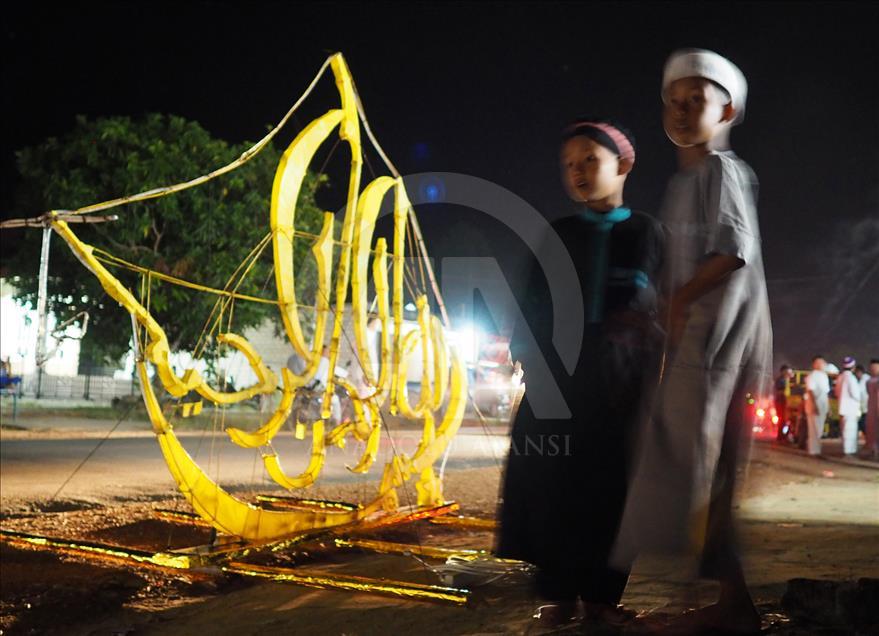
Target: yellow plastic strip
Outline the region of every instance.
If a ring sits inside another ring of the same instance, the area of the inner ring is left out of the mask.
[[[260,303],[278,305],[278,300],[256,297],[227,290],[219,289],[195,283],[181,279],[130,263],[114,256],[109,256],[101,250],[95,249],[96,258],[100,261],[107,264],[125,268],[135,272],[148,275],[155,279],[202,292],[243,300]]]
[[[451,367],[450,371],[451,381],[449,402],[442,420],[437,430],[435,439],[416,454],[412,459],[412,471],[420,473],[431,465],[440,457],[459,429],[463,418],[467,395],[467,379],[466,368],[457,350],[454,346],[451,351]]]
[[[256,500],[261,503],[268,503],[280,507],[284,507],[314,509],[335,509],[348,511],[361,509],[361,505],[340,501],[322,500],[273,495],[257,495]]]
[[[276,453],[272,452],[263,455],[262,459],[269,475],[276,483],[287,489],[294,489],[308,487],[316,481],[324,464],[326,453],[324,441],[324,420],[317,420],[312,425],[312,449],[308,465],[298,476],[290,477],[282,469]]]
[[[259,427],[256,431],[248,432],[232,427],[227,428],[226,431],[232,441],[243,448],[256,448],[268,444],[280,429],[290,414],[296,393],[294,386],[293,374],[288,368],[282,368],[282,375],[284,382],[284,390],[278,407],[266,423]]]
[[[196,387],[196,391],[205,398],[217,404],[231,404],[247,400],[259,394],[266,394],[274,392],[277,382],[277,376],[263,363],[262,359],[249,342],[241,336],[230,333],[222,333],[217,336],[217,341],[222,344],[227,344],[244,354],[257,378],[257,383],[245,389],[234,392],[223,392],[217,391],[204,382]]]
[[[137,367],[148,413],[156,431],[159,444],[170,470],[181,492],[197,512],[220,531],[252,541],[263,541],[277,539],[318,528],[325,528],[352,522],[362,518],[372,509],[376,509],[381,502],[377,500],[372,508],[346,512],[323,510],[269,511],[241,501],[229,494],[207,476],[192,459],[180,443],[164,416],[152,390],[144,362],[138,362]]]
[[[288,337],[296,350],[308,363],[313,357],[305,341],[299,316],[296,296],[294,264],[294,239],[296,204],[308,167],[319,147],[329,136],[342,119],[343,112],[339,109],[330,111],[312,122],[301,131],[283,154],[278,166],[273,184],[270,215],[270,223],[272,232],[276,287],[282,318]],[[332,217],[330,213],[329,253],[332,254]],[[322,332],[319,338],[315,338],[318,355],[322,344]],[[326,241],[327,219],[322,235]],[[325,295],[329,290],[319,289],[318,302],[322,291]],[[323,277],[319,276],[319,285],[323,283]]]
[[[363,364],[364,375],[370,385],[380,387],[379,379],[374,375],[367,339],[368,278],[367,271],[370,254],[369,250],[381,204],[389,189],[397,184],[396,180],[390,177],[379,177],[370,183],[361,194],[358,204],[357,219],[354,236],[354,260],[351,279],[352,289],[352,312],[355,340],[359,356]],[[387,304],[387,271],[385,263],[384,280],[376,279],[375,274],[382,275],[381,266],[374,269],[376,292],[380,299],[383,293]]]
[[[448,383],[447,378],[449,366],[448,353],[445,337],[445,331],[440,320],[436,316],[431,316],[431,331],[432,347],[433,369],[433,399],[430,405],[431,410],[437,410],[441,408],[444,399],[447,391]]]
[[[459,510],[460,506],[457,502],[452,501],[433,506],[414,506],[406,508],[398,508],[393,512],[388,513],[384,516],[374,520],[365,520],[359,524],[358,531],[363,530],[373,530],[406,523],[410,523],[424,519],[430,519],[434,517],[445,515]]]
[[[153,511],[153,515],[157,518],[182,524],[206,527],[211,527],[210,523],[197,514],[180,511],[162,509]]]
[[[419,399],[419,404],[414,407],[408,401],[407,379],[408,371],[408,358],[414,351],[421,336],[420,330],[412,330],[402,339],[400,360],[397,366],[395,375],[397,388],[396,397],[396,406],[399,413],[404,417],[410,419],[422,419],[428,411]]]
[[[374,399],[377,407],[383,405],[390,389],[390,380],[392,373],[392,355],[390,337],[389,318],[387,245],[384,238],[379,238],[376,243],[376,254],[373,260],[373,278],[376,292],[378,313],[381,326],[380,345],[380,353],[381,363],[378,381],[376,385],[377,393]]]
[[[329,353],[329,370],[323,404],[322,418],[327,419],[331,414],[331,401],[334,393],[335,371],[344,319],[344,312],[349,284],[352,246],[358,203],[362,166],[362,151],[360,139],[360,129],[353,83],[347,65],[342,57],[334,57],[331,63],[341,101],[343,115],[338,136],[349,144],[351,154],[349,180],[345,213],[340,239],[343,244],[339,257],[336,272],[335,304],[334,320]]]
[[[377,594],[412,600],[418,600],[445,603],[461,606],[467,605],[470,594],[468,590],[456,588],[347,575],[332,575],[304,570],[261,566],[239,562],[232,562],[222,568],[225,572],[322,589],[333,589]]]
[[[287,112],[278,124],[261,139],[234,161],[208,174],[196,178],[189,181],[150,190],[134,195],[130,195],[104,202],[82,207],[65,213],[69,214],[85,214],[108,209],[129,203],[161,197],[200,185],[221,175],[235,170],[258,154],[272,139],[285,124],[312,91],[333,59],[342,57],[340,53],[335,53],[327,58],[306,90],[297,101]]]
[[[150,565],[165,568],[188,569],[192,566],[189,557],[161,552],[152,552],[78,540],[72,540],[41,536],[4,530],[0,530],[0,539],[12,545],[37,549],[55,550],[101,560],[124,561],[145,565]]]
[[[379,448],[381,432],[380,422],[374,420],[375,423],[367,441],[365,450],[359,462],[354,466],[345,466],[351,472],[361,474],[366,473],[375,461]]]
[[[403,285],[405,265],[405,244],[406,216],[411,206],[402,183],[402,178],[398,178],[398,186],[395,190],[394,221],[393,288],[392,293],[394,329],[393,368],[398,370],[404,356],[402,325],[403,325],[403,308],[404,304]],[[390,410],[392,415],[396,415],[398,411],[398,395],[400,391],[401,375],[397,372],[392,375],[391,382],[391,401]],[[402,380],[402,386],[405,387],[405,376]]]
[[[80,241],[65,222],[56,220],[52,224],[57,233],[65,240],[79,259],[98,279],[105,291],[125,308],[146,330],[149,341],[145,349],[145,355],[154,365],[164,388],[175,397],[182,397],[194,389],[207,399],[219,400],[226,404],[250,398],[257,394],[274,391],[277,384],[277,377],[259,361],[259,357],[243,338],[230,334],[221,335],[231,345],[244,353],[258,379],[257,384],[236,393],[219,393],[206,383],[196,369],[187,369],[181,379],[172,369],[169,360],[170,350],[166,334],[152,316],[135,298],[94,256],[92,247]]]
[[[430,348],[433,341],[430,331],[431,324],[428,304],[426,295],[421,294],[417,299],[416,304],[418,315],[419,330],[421,335],[421,361],[422,365],[421,386],[418,405],[416,410],[431,409],[432,399],[430,377],[431,374],[429,360],[431,355]]]
[[[491,556],[487,550],[465,549],[453,549],[437,547],[363,539],[350,539],[336,538],[334,542],[337,547],[344,548],[365,550],[385,554],[412,554],[429,558],[446,559],[450,557],[471,556]]]
[[[492,530],[497,529],[497,521],[493,519],[489,519],[461,516],[443,516],[430,519],[431,523],[443,525],[449,525],[464,528]]]

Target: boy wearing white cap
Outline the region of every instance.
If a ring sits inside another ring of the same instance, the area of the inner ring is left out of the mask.
[[[729,149],[729,129],[743,120],[748,85],[738,67],[714,52],[692,49],[674,52],[665,64],[662,87],[663,123],[667,137],[677,146],[679,169],[669,183],[660,217],[667,228],[665,272],[667,325],[669,334],[666,362],[653,417],[643,437],[615,553],[620,565],[644,550],[700,554],[700,575],[721,581],[720,602],[687,617],[694,628],[749,633],[760,629],[760,618],[749,595],[735,546],[732,515],[733,488],[742,444],[750,439],[745,407],[748,394],[762,395],[771,379],[772,337],[756,210],[756,179],[750,168]]]

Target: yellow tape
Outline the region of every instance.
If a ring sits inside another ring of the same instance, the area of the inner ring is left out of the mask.
[[[330,511],[269,511],[244,502],[232,496],[211,480],[192,459],[180,443],[164,416],[152,390],[146,370],[145,364],[141,362],[137,365],[148,413],[158,434],[158,441],[170,470],[182,493],[198,513],[208,520],[219,530],[232,535],[255,541],[276,539],[316,528],[324,528],[351,522],[362,517],[361,511],[342,512]]]
[[[334,575],[298,569],[269,567],[237,562],[232,562],[222,568],[226,572],[323,589],[334,589],[378,594],[407,599],[446,603],[461,606],[468,604],[470,592],[464,589],[347,575]]]
[[[326,453],[324,438],[324,423],[321,419],[312,424],[312,449],[308,465],[299,475],[292,477],[286,475],[280,465],[279,459],[274,452],[263,455],[263,462],[270,477],[278,484],[288,489],[304,488],[314,483],[324,464]]]
[[[466,549],[462,548],[453,549],[429,546],[363,539],[349,539],[338,538],[334,540],[336,547],[358,549],[387,554],[413,554],[429,558],[444,559],[451,557],[490,557],[490,553],[485,550]]]
[[[255,431],[249,432],[233,427],[228,427],[226,431],[232,441],[243,448],[255,448],[267,445],[280,429],[289,415],[295,398],[294,375],[288,368],[282,368],[282,374],[284,385],[281,400],[278,407],[269,419]]]
[[[14,545],[33,548],[57,550],[86,557],[119,561],[127,561],[144,565],[150,565],[175,569],[189,569],[191,565],[190,559],[186,556],[160,552],[155,553],[105,544],[40,536],[8,531],[0,531],[0,539]]]

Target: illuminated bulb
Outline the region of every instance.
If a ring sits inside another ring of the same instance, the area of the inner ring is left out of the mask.
[[[763,418],[765,415],[765,410],[761,408],[757,409],[756,413],[759,418]]]

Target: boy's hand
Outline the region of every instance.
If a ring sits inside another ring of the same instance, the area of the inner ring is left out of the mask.
[[[689,306],[683,301],[673,297],[669,305],[668,312],[668,332],[669,342],[672,347],[677,347],[683,335],[689,316]]]
[[[735,256],[715,253],[708,257],[697,269],[692,279],[678,289],[667,303],[667,321],[670,345],[675,348],[680,341],[689,318],[689,305],[725,282],[730,274],[745,265],[744,261]]]
[[[688,313],[683,302],[674,296],[671,297],[663,296],[659,298],[657,310],[659,323],[665,331],[665,336],[668,342],[671,347],[676,347],[680,340],[688,318]]]

